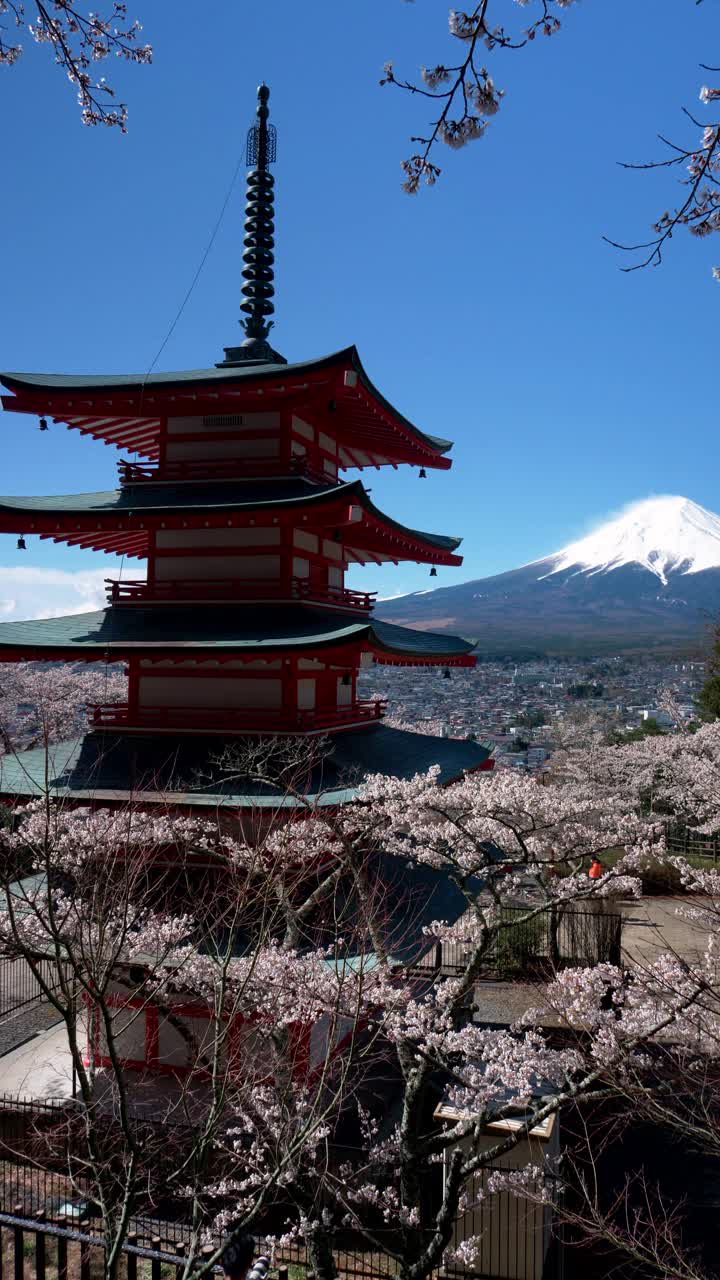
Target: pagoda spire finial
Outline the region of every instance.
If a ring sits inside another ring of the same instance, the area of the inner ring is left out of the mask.
[[[273,322],[270,318],[274,312],[274,179],[268,167],[275,161],[277,137],[275,127],[268,123],[270,89],[262,82],[257,91],[256,122],[250,127],[247,137],[246,162],[248,166],[244,246],[242,300],[240,307],[244,317],[240,322],[247,335],[241,346],[225,348],[225,358],[218,367],[242,365],[256,363],[286,363],[285,358],[275,352],[267,340]]]

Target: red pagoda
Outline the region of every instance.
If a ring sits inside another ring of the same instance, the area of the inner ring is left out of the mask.
[[[437,762],[445,779],[490,763],[478,744],[411,734],[382,725],[384,705],[358,696],[357,673],[371,663],[450,667],[474,665],[469,644],[459,638],[398,627],[373,618],[373,596],[345,586],[349,565],[411,560],[432,565],[460,565],[459,539],[406,528],[374,506],[361,480],[341,480],[342,471],[401,464],[447,469],[450,442],[424,434],[399,413],[370,382],[354,347],[314,360],[288,364],[268,343],[273,308],[274,187],[275,129],[268,122],[268,88],[260,86],[256,122],[249,132],[242,313],[245,339],[212,368],[161,374],[92,376],[4,373],[4,409],[48,418],[142,458],[119,462],[119,489],[64,497],[0,497],[0,532],[29,535],[148,561],[146,578],[108,580],[108,608],[99,612],[0,625],[0,662],[31,660],[125,662],[129,681],[126,703],[93,706],[87,734],[52,751],[52,794],[76,801],[122,802],[132,795],[188,808],[221,804],[237,809],[277,803],[278,794],[224,779],[214,764],[222,747],[252,735],[323,736],[331,745],[307,786],[328,804],[345,801],[368,771],[408,776]],[[45,752],[33,750],[2,760],[0,796],[22,798],[45,789]]]

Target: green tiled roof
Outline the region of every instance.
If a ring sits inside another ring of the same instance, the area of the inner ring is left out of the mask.
[[[353,346],[317,359],[285,364],[248,364],[235,367],[222,365],[189,370],[152,372],[148,377],[143,374],[54,374],[10,371],[0,374],[0,380],[13,388],[63,390],[125,390],[176,385],[184,383],[221,383],[249,381],[263,381],[276,378],[281,381],[340,362],[345,358],[348,363],[353,363],[353,354],[358,354]]]
[[[174,510],[200,509],[209,511],[218,508],[222,510],[258,506],[302,504],[309,500],[322,501],[355,488],[353,484],[346,485],[333,483],[317,487],[302,478],[290,477],[286,479],[272,479],[256,481],[214,482],[192,484],[150,483],[104,491],[63,495],[19,496],[0,496],[0,511],[16,511],[71,515],[114,513],[122,515],[138,511],[164,513]]]
[[[107,652],[152,651],[159,649],[287,650],[365,640],[397,654],[451,657],[469,652],[473,645],[456,637],[406,628],[377,620],[358,620],[356,615],[299,606],[280,607],[249,605],[222,605],[207,605],[201,609],[179,605],[106,609],[91,613],[35,620],[0,623],[0,657],[6,648],[61,650],[97,651],[99,657]]]
[[[0,496],[0,516],[53,515],[70,517],[88,515],[126,516],[139,513],[160,515],[195,510],[210,513],[276,507],[311,506],[336,499],[358,503],[368,512],[399,532],[451,552],[461,544],[461,538],[424,532],[404,526],[374,507],[361,480],[346,483],[334,482],[317,486],[302,478],[292,477],[257,481],[217,482],[178,485],[169,483],[145,484],[107,491],[55,496]]]
[[[84,737],[50,747],[49,761],[50,790],[55,797],[79,800],[125,801],[130,797],[164,804],[203,807],[295,806],[297,802],[280,788],[264,787],[229,770],[225,779],[217,763],[225,748],[237,747],[238,739],[174,734],[171,740],[136,734],[89,733]],[[377,772],[405,778],[439,764],[441,781],[448,781],[482,764],[490,753],[475,743],[418,734],[378,725],[342,733],[328,743],[328,752],[316,766],[307,782],[307,795],[323,805],[346,803],[355,797],[359,784],[368,774]],[[24,797],[43,793],[46,761],[44,747],[0,758],[0,795]]]
[[[83,391],[114,390],[125,391],[144,388],[159,388],[190,383],[198,384],[231,383],[242,381],[288,380],[325,368],[343,364],[352,366],[370,393],[411,431],[438,452],[445,453],[453,446],[451,441],[423,433],[391,405],[372,383],[365,371],[356,348],[352,346],[321,358],[289,364],[250,365],[235,367],[214,367],[182,371],[141,374],[109,374],[89,375],[12,372],[0,373],[0,380],[11,390]]]

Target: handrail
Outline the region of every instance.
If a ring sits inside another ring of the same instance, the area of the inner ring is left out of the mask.
[[[121,458],[117,464],[121,486],[152,483],[211,480],[239,480],[247,478],[282,477],[305,477],[313,480],[330,482],[333,478],[319,467],[314,465],[303,455],[293,455],[290,460],[241,458],[235,459],[186,459],[153,464],[136,463]]]
[[[360,591],[326,584],[313,584],[304,579],[294,579],[289,583],[269,583],[246,579],[208,579],[202,580],[178,579],[149,583],[145,580],[122,580],[106,579],[108,602],[114,604],[130,604],[160,602],[181,603],[188,600],[256,601],[267,600],[299,600],[333,604],[348,608],[369,611],[373,606],[377,593]]]
[[[386,699],[356,700],[347,706],[322,708],[307,710],[295,709],[199,708],[152,706],[131,709],[126,702],[89,704],[88,708],[90,723],[94,728],[168,728],[200,731],[217,728],[261,732],[325,729],[382,719],[387,706]]]

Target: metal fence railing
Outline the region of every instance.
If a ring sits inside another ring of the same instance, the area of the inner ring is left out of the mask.
[[[687,857],[691,856],[705,858],[717,865],[720,860],[720,837],[700,833],[688,827],[670,829],[666,831],[666,845],[669,852],[673,854]]]
[[[53,1267],[47,1276],[88,1277],[102,1274],[101,1220],[93,1196],[92,1180],[70,1171],[74,1157],[81,1156],[82,1114],[78,1103],[63,1099],[39,1101],[0,1096],[0,1234],[4,1241],[0,1274],[16,1275],[11,1266],[12,1249],[20,1248],[20,1257],[36,1259],[32,1276],[44,1277],[36,1258]],[[483,1248],[474,1264],[446,1264],[434,1279],[470,1280],[556,1280],[556,1271],[549,1268],[550,1217],[507,1191],[485,1197],[462,1230],[483,1236]],[[132,1218],[126,1260],[128,1280],[135,1276],[173,1278],[192,1244],[192,1230],[187,1218],[187,1203],[167,1195],[160,1185],[149,1189],[148,1204],[138,1203]],[[333,1253],[338,1275],[353,1280],[390,1280],[398,1275],[398,1262],[384,1251],[366,1249],[357,1236],[337,1233]],[[276,1268],[291,1268],[294,1280],[310,1280],[312,1266],[302,1239],[274,1246],[263,1237],[283,1234],[282,1214],[274,1221],[271,1216],[256,1226],[260,1251],[271,1250]],[[77,1269],[64,1272],[56,1266],[62,1250]],[[157,1126],[173,1144],[168,1126]],[[146,1259],[146,1271],[139,1269],[140,1256]],[[208,1232],[216,1248],[220,1237]]]
[[[48,1280],[57,1277],[85,1280],[105,1274],[105,1248],[101,1239],[91,1232],[75,1228],[61,1216],[55,1221],[48,1221],[43,1214],[29,1219],[18,1212],[14,1214],[0,1213],[0,1254],[4,1274],[23,1277],[29,1274],[37,1280]],[[163,1249],[161,1240],[142,1246],[131,1233],[123,1248],[124,1276],[129,1280],[139,1280],[140,1275],[148,1280],[181,1280],[186,1271],[186,1248]],[[199,1261],[210,1260],[213,1250],[206,1246],[200,1253]],[[278,1280],[287,1280],[287,1269],[280,1268],[277,1274]]]
[[[499,928],[482,961],[479,978],[515,981],[547,978],[553,973],[568,967],[585,967],[604,962],[619,964],[621,960],[623,917],[621,911],[605,900],[590,903],[553,904],[533,915],[533,904],[506,905],[501,908]],[[468,917],[468,939],[439,944],[422,960],[422,970],[449,975],[459,975],[464,971],[477,946],[472,928],[473,921]]]
[[[47,999],[42,984],[27,961],[22,958],[12,959],[4,957],[0,959],[0,1022],[31,1006],[45,1003]],[[56,990],[60,984],[57,966],[53,961],[38,960],[36,966],[42,980],[50,990]]]

